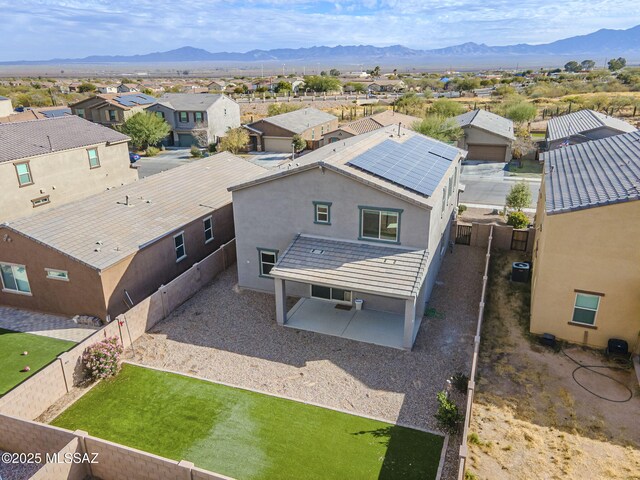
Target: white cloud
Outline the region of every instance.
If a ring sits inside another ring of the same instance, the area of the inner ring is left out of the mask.
[[[627,28],[640,22],[635,0],[569,0],[562,2],[547,0],[489,0],[481,3],[476,0],[354,0],[321,2],[304,0],[133,0],[0,0],[3,21],[0,25],[0,60],[87,56],[91,54],[130,54],[164,50],[190,45],[214,51],[244,51],[256,48],[262,49],[324,45],[372,44],[381,46],[399,44],[414,48],[436,48],[469,41],[498,45],[517,43],[542,43],[603,28]]]

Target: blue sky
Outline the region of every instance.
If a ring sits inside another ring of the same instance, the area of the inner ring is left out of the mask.
[[[437,48],[471,41],[493,45],[520,43],[543,43],[604,28],[628,28],[640,23],[640,11],[635,0],[427,0],[350,0],[333,2],[293,0],[0,0],[0,60],[72,58],[96,54],[134,54],[168,50],[187,45],[214,51],[245,51],[257,48],[263,49],[320,45],[371,44],[381,46],[400,44],[413,48]]]

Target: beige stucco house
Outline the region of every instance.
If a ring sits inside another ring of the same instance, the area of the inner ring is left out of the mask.
[[[67,315],[86,314],[105,320],[108,315],[112,318],[128,309],[128,302],[136,304],[235,237],[229,185],[247,180],[263,173],[264,169],[225,152],[169,170],[117,188],[28,217],[0,224],[0,304],[38,311]]]
[[[122,93],[120,94],[100,94],[70,105],[71,110],[73,114],[92,122],[111,127],[123,124],[130,117],[136,113],[143,112],[145,108],[155,103],[156,99],[148,95],[140,93]]]
[[[447,251],[451,221],[456,209],[460,164],[465,152],[407,129],[390,126],[324,146],[256,179],[232,186],[237,249],[238,283],[244,288],[274,293],[276,298],[276,319],[278,324],[411,350],[442,259]],[[287,311],[286,295],[302,298],[294,308]]]
[[[627,341],[630,349],[635,346],[640,332],[640,250],[635,240],[640,236],[640,192],[638,184],[640,177],[640,131],[601,139],[544,153],[545,171],[536,213],[536,242],[534,247],[530,330],[536,334],[550,333],[563,340],[595,347],[606,347],[609,339],[615,338]]]
[[[5,117],[10,115],[14,113],[14,111],[11,99],[7,97],[1,96],[0,97],[0,117]]]
[[[467,160],[472,161],[503,162],[509,162],[512,158],[512,146],[515,139],[513,121],[482,109],[477,109],[455,117],[455,119],[462,129],[464,134],[458,143],[459,147],[468,151]]]
[[[119,186],[136,181],[138,177],[136,170],[131,168],[128,153],[128,137],[118,132],[71,115],[19,122],[0,123],[0,221],[31,215]]]

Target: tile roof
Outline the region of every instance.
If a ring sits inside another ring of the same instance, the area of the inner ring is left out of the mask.
[[[103,270],[150,244],[203,216],[230,203],[232,195],[226,190],[229,185],[249,179],[265,171],[262,167],[252,164],[224,151],[214,156],[199,160],[87,198],[54,208],[32,216],[11,221],[4,224],[9,228],[98,270]],[[129,205],[125,204],[128,195]]]
[[[337,120],[335,116],[314,108],[305,108],[262,119],[249,125],[256,129],[259,122],[267,122],[294,133],[298,134],[302,133],[310,128],[332,121]]]
[[[65,115],[65,116],[18,122],[0,123],[0,163],[47,154],[55,152],[105,143],[110,144],[128,141],[129,137],[114,130],[83,119],[74,115]]]
[[[462,128],[469,126],[473,126],[511,140],[515,140],[513,122],[508,119],[482,109],[476,109],[455,117],[455,119]]]
[[[344,240],[340,240],[300,234],[296,236],[270,273],[274,277],[283,279],[339,288],[352,291],[403,298],[416,298],[426,275],[428,258],[428,250],[388,246]]]
[[[329,169],[423,208],[431,209],[434,205],[431,197],[424,195],[386,179],[350,165],[349,162],[385,143],[385,151],[397,151],[397,155],[413,155],[416,161],[427,163],[434,161],[429,149],[416,148],[416,144],[421,144],[420,140],[424,139],[430,145],[434,142],[448,148],[454,148],[458,153],[454,161],[464,157],[466,152],[442,143],[403,127],[398,137],[398,126],[389,126],[367,133],[329,144],[302,156],[292,162],[279,165],[278,170],[272,170],[252,180],[231,186],[230,190],[237,190],[313,168],[321,167]],[[444,173],[438,168],[429,170],[428,176],[430,181],[437,185],[443,178]],[[453,161],[447,160],[449,165]]]
[[[606,127],[619,131],[622,133],[636,131],[635,127],[624,121],[592,110],[581,110],[579,111],[551,118],[548,122],[547,127],[547,141],[553,141],[563,139],[576,135],[585,133],[599,128]]]
[[[106,94],[98,94],[92,97],[79,101],[69,106],[72,107],[76,107],[90,100],[97,98],[101,99],[106,103],[115,106],[124,110],[129,110],[135,107],[151,105],[157,102],[155,97],[141,93],[112,93]]]
[[[375,130],[379,128],[401,123],[404,126],[408,127],[421,120],[420,118],[407,115],[392,111],[391,109],[377,114],[353,121],[338,128],[339,129],[355,135],[366,133]]]
[[[158,104],[163,105],[174,110],[191,111],[204,111],[219,100],[225,95],[217,94],[169,93],[161,96],[157,101]]]
[[[542,154],[545,165],[545,175],[546,211],[550,214],[568,212],[640,199],[640,130],[550,151]]]

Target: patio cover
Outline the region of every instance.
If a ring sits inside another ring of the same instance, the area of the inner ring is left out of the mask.
[[[418,296],[427,271],[428,251],[422,249],[364,243],[298,234],[269,273],[277,279],[306,283],[383,296],[406,299],[414,299]]]

